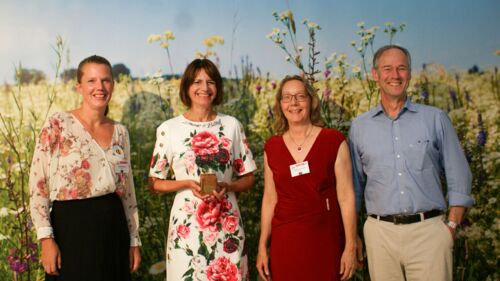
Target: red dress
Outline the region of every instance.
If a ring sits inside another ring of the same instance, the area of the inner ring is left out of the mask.
[[[270,248],[270,261],[272,281],[306,281],[310,280],[319,281],[327,281],[340,280],[340,259],[345,243],[344,231],[336,191],[336,181],[334,167],[339,146],[346,139],[338,130],[322,128],[304,161],[308,162],[310,173],[291,178],[290,165],[296,163],[286,146],[282,136],[275,136],[266,141],[265,150],[269,166],[272,171],[278,199],[274,212],[272,222]]]

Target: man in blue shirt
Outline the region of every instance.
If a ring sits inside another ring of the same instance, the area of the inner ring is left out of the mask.
[[[364,194],[366,210],[369,216],[363,227],[371,281],[404,280],[452,280],[453,243],[457,226],[462,220],[466,208],[474,203],[470,195],[472,175],[454,129],[446,113],[434,107],[412,103],[407,96],[407,90],[411,77],[411,56],[404,47],[389,45],[381,48],[374,54],[372,74],[380,89],[381,102],[378,106],[356,118],[352,123],[349,135],[349,140],[352,156],[357,208],[359,212]],[[442,175],[446,178],[447,187],[446,191],[449,209],[447,219],[445,219],[448,210],[441,182]]]

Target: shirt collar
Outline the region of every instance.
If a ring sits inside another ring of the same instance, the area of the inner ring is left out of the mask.
[[[398,115],[398,117],[406,110],[413,112],[418,112],[418,110],[417,106],[413,103],[409,97],[408,96],[403,107]],[[377,107],[373,108],[370,112],[370,116],[373,117],[375,117],[379,115],[384,113],[384,110],[380,102]]]

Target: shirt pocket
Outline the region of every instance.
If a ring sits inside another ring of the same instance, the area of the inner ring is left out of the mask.
[[[416,171],[421,171],[430,168],[433,164],[432,160],[432,156],[434,148],[432,146],[432,141],[428,138],[421,138],[407,145],[405,149],[406,160],[405,162],[408,169]]]

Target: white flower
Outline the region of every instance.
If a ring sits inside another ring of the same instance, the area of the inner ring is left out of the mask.
[[[365,22],[363,21],[361,21],[357,23],[357,25],[359,28],[363,28],[365,24]]]
[[[493,197],[489,199],[488,202],[490,204],[495,204],[497,202],[497,198],[495,197]]]
[[[0,235],[0,241],[5,240],[10,238],[11,237],[1,234]]]
[[[7,208],[6,207],[2,207],[0,210],[0,217],[4,217],[8,216],[9,212]]]
[[[356,65],[352,67],[352,72],[353,74],[357,74],[361,72],[361,70],[359,66]]]
[[[149,272],[152,275],[156,275],[161,273],[165,271],[166,269],[166,262],[164,261],[160,261],[154,264],[150,267]]]

